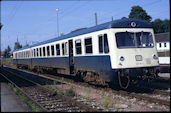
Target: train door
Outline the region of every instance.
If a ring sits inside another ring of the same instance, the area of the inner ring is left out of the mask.
[[[74,74],[74,63],[73,50],[73,40],[69,40],[69,62],[70,74]]]

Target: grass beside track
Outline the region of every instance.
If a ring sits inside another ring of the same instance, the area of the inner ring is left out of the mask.
[[[0,65],[3,64],[9,64],[13,63],[13,58],[0,58]]]
[[[44,110],[43,110],[35,104],[30,101],[29,100],[28,98],[24,96],[21,92],[10,83],[8,83],[8,85],[11,89],[12,87],[12,89],[20,98],[21,99],[31,108],[32,112],[44,112]]]

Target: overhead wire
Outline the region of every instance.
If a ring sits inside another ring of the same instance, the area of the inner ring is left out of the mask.
[[[68,16],[69,14],[72,14],[73,11],[75,13],[76,11],[79,11],[78,9],[83,8],[83,6],[87,5],[88,2],[90,2],[90,1],[87,1],[85,3],[83,3],[82,4],[78,6],[78,5],[76,5],[76,2],[75,5],[72,5],[72,6],[75,6],[71,8],[71,9],[66,12],[64,14],[62,14],[62,16],[60,16],[60,20],[66,16]],[[45,29],[48,25],[53,23],[52,19],[54,19],[55,18],[56,19],[54,16],[49,19],[48,19],[49,22],[48,23],[46,23],[46,25],[44,27],[42,27],[40,29],[34,30],[34,32],[31,33],[35,33],[43,29]],[[78,1],[77,1],[78,2]],[[80,1],[79,2],[80,2]],[[73,3],[74,4],[74,3]],[[76,9],[77,9],[77,10]],[[54,17],[54,18],[53,18]]]
[[[8,21],[6,25],[3,26],[5,27],[9,26],[12,21],[12,19],[13,21],[16,15],[18,10],[20,9],[21,5],[21,1],[17,3],[19,4],[15,5],[17,6],[13,8],[10,14],[9,20]]]

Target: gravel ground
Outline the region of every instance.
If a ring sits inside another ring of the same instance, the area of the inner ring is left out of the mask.
[[[100,91],[95,89],[83,87],[84,86],[74,86],[68,85],[64,84],[66,85],[52,85],[52,87],[59,89],[59,88],[63,88],[65,90],[72,88],[72,89],[75,93],[76,91],[77,97],[74,98],[80,98],[77,100],[84,99],[82,100],[87,100],[87,104],[88,102],[91,106],[93,104],[99,107],[99,109],[103,109],[105,111],[170,111],[170,107],[164,106],[165,105],[160,105],[153,103],[149,103],[144,100],[137,100],[136,98],[132,98],[125,96],[118,95],[113,93],[109,91],[110,92]]]

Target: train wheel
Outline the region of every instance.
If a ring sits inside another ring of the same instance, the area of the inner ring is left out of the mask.
[[[128,88],[130,82],[130,78],[129,74],[126,74],[122,71],[124,70],[122,70],[118,72],[118,78],[119,84],[121,88],[126,89]]]

